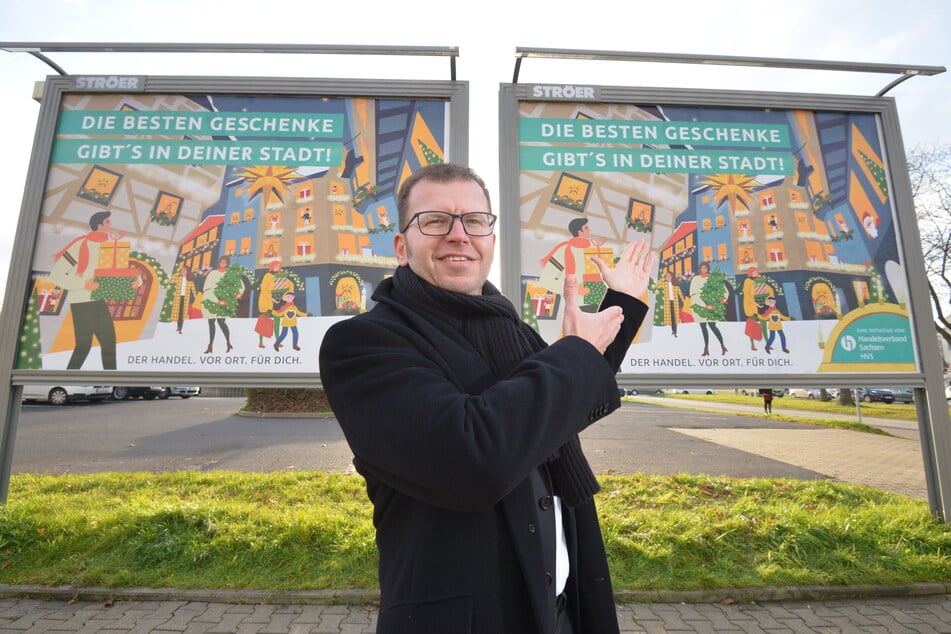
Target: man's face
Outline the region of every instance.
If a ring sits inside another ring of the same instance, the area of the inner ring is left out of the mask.
[[[454,292],[473,295],[479,295],[489,274],[493,258],[496,236],[473,237],[466,234],[459,220],[453,223],[450,233],[444,236],[429,236],[421,234],[417,223],[414,219],[403,233],[398,233],[393,241],[399,266],[408,265],[419,277],[440,288]],[[423,179],[415,184],[408,199],[408,218],[421,211],[443,211],[453,214],[489,211],[489,204],[480,186],[472,181],[435,182]]]

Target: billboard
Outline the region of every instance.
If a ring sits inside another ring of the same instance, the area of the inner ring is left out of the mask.
[[[503,146],[503,204],[518,212],[503,220],[505,235],[515,235],[504,255],[516,271],[505,279],[506,292],[522,299],[523,318],[551,342],[559,336],[564,274],[575,273],[583,287],[578,298],[583,310],[595,310],[606,288],[591,258],[613,259],[630,239],[647,238],[658,258],[646,298],[650,311],[621,368],[622,374],[691,378],[722,384],[765,374],[804,377],[863,374],[921,375],[922,369],[911,298],[916,293],[928,303],[922,289],[911,288],[908,259],[917,249],[902,241],[918,234],[903,179],[896,186],[893,164],[905,165],[891,99],[667,90],[641,91],[599,87],[573,87],[571,99],[546,98],[567,91],[537,90],[546,87],[504,85],[500,94],[503,126],[508,126],[513,140]]]
[[[63,373],[140,375],[175,374],[245,385],[280,379],[282,386],[314,387],[320,338],[332,322],[370,309],[374,287],[395,268],[396,192],[401,182],[421,165],[448,160],[466,161],[467,89],[465,82],[401,82],[253,79],[121,78],[97,82],[88,77],[66,77],[47,80],[29,189],[38,195],[25,200],[21,224],[29,247],[14,257],[15,274],[29,275],[13,368],[16,374]]]

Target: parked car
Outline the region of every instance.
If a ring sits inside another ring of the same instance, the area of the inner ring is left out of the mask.
[[[99,402],[109,397],[112,391],[112,386],[84,386],[62,385],[23,385],[22,400],[45,400],[51,404],[59,406],[78,400],[86,400],[92,402]]]
[[[951,402],[951,385],[945,387],[945,393],[946,401]]]
[[[715,390],[712,388],[668,388],[665,392],[673,394],[692,394],[711,395],[715,393]]]
[[[184,399],[190,398],[192,396],[199,396],[201,393],[201,387],[172,386],[174,387],[164,387],[164,395],[160,398],[167,398],[170,396],[178,396]]]
[[[820,400],[821,398],[821,388],[790,388],[787,392],[789,397],[794,398],[802,398]],[[835,399],[838,395],[838,390],[835,388],[825,388],[828,399]]]
[[[820,392],[818,388],[790,388],[787,395],[792,398],[820,399]]]
[[[882,402],[888,404],[895,402],[895,395],[889,388],[858,388],[858,398],[862,401],[867,403],[874,402]]]
[[[125,400],[131,398],[142,398],[146,400],[152,400],[164,394],[165,388],[161,386],[114,386],[111,391],[111,397],[115,400]]]
[[[654,394],[662,394],[664,390],[657,388],[625,388],[626,395],[631,396],[635,396],[641,394],[649,395]]]
[[[894,395],[894,403],[912,404],[915,402],[914,395],[914,389],[909,387],[902,387],[898,388],[890,388]]]
[[[739,388],[739,393],[744,396],[748,396],[759,397],[761,394],[760,390],[764,388]],[[783,397],[786,393],[785,389],[776,388],[772,388],[772,392],[774,397]]]

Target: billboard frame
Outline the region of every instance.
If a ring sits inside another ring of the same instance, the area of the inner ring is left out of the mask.
[[[14,263],[33,263],[42,213],[48,172],[63,98],[71,94],[183,94],[282,97],[310,97],[436,100],[445,101],[448,116],[447,137],[447,161],[468,162],[469,86],[467,81],[235,77],[197,76],[159,76],[68,75],[47,77],[43,85],[40,109],[15,236],[0,325],[0,409],[3,419],[0,441],[0,503],[6,500],[18,414],[21,406],[22,385],[45,383],[129,385],[159,385],[194,384],[210,387],[320,387],[319,372],[174,372],[107,370],[15,370],[21,326],[27,309],[31,285],[31,267]],[[104,77],[104,90],[90,90],[89,78]]]
[[[557,102],[569,104],[594,103],[710,107],[737,109],[774,109],[868,113],[877,116],[886,153],[887,171],[892,187],[897,243],[906,271],[914,346],[920,368],[919,372],[863,374],[859,373],[783,374],[777,376],[788,386],[829,387],[860,384],[871,386],[909,386],[915,388],[919,404],[918,421],[929,501],[932,510],[944,519],[951,508],[951,464],[945,464],[951,455],[951,431],[944,394],[941,359],[934,342],[925,340],[934,330],[919,235],[896,105],[893,98],[843,95],[612,86],[546,83],[542,84],[500,84],[499,96],[500,172],[500,208],[510,211],[501,216],[502,292],[511,298],[522,294],[520,193],[519,188],[519,106],[521,102]],[[647,388],[711,386],[728,388],[763,383],[763,373],[733,374],[716,376],[678,373],[618,374],[618,385]]]

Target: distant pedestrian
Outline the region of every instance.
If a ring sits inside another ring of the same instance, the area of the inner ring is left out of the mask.
[[[772,406],[773,394],[772,389],[768,388],[764,388],[759,390],[761,395],[763,399],[764,407],[764,413],[768,414],[772,414]]]

